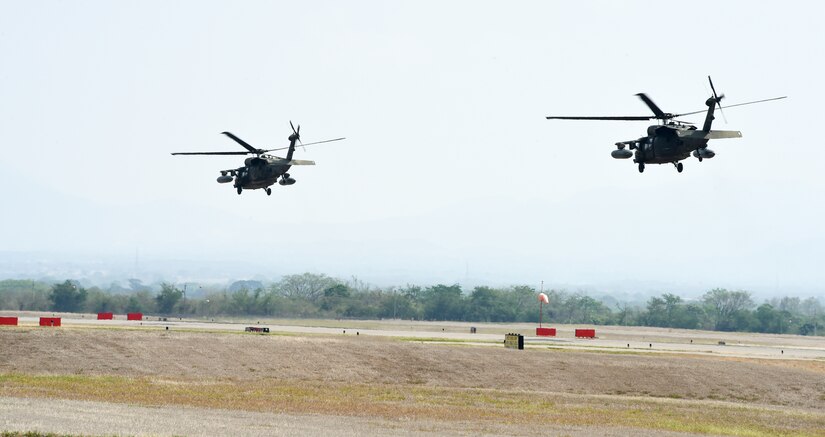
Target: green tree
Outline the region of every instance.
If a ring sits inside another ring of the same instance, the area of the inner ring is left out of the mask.
[[[449,286],[440,284],[432,287],[427,287],[424,293],[424,318],[428,320],[462,320],[464,315],[464,307],[462,299],[462,291],[460,285],[456,284]]]
[[[92,313],[109,312],[114,312],[117,308],[117,303],[115,297],[110,293],[105,292],[96,287],[92,287],[87,292],[87,296],[85,302],[85,310]]]
[[[487,322],[496,321],[501,321],[504,315],[501,306],[501,295],[500,291],[484,286],[474,288],[470,295],[468,305],[466,320]]]
[[[665,305],[666,327],[673,327],[675,320],[678,316],[682,306],[682,299],[678,296],[671,293],[666,293],[662,295]]]
[[[718,288],[710,291],[705,294],[702,299],[707,308],[714,324],[714,329],[720,331],[731,331],[736,329],[736,321],[734,317],[737,312],[751,308],[754,304],[749,293],[745,291],[730,291]]]
[[[755,327],[757,332],[768,333],[780,333],[780,311],[776,311],[772,304],[764,303],[757,308],[754,315],[757,323]]]
[[[344,284],[336,284],[324,290],[324,297],[328,298],[332,297],[345,298],[349,298],[351,295],[350,287]]]
[[[685,305],[680,305],[674,309],[671,326],[676,328],[689,329],[696,329],[700,328],[702,321],[706,315],[703,307],[695,303],[690,303]]]
[[[85,301],[87,294],[86,290],[70,280],[66,280],[64,283],[53,285],[50,297],[52,304],[52,310],[62,312],[77,312],[81,310]]]
[[[0,309],[26,311],[46,311],[50,309],[52,305],[50,299],[51,286],[45,283],[29,280],[4,280],[0,282]]]
[[[155,311],[156,300],[149,290],[142,290],[129,295],[125,308],[126,312],[134,312],[147,313]]]
[[[818,335],[823,332],[823,325],[817,322],[809,322],[802,324],[799,328],[799,334],[804,336],[813,335]]]
[[[539,303],[537,299],[538,294],[535,288],[525,285],[518,285],[506,290],[500,291],[499,296],[500,302],[496,309],[501,315],[498,321],[534,322],[538,322],[539,316]],[[548,305],[543,306],[545,313],[544,318],[550,317],[546,311],[548,306],[555,304],[551,301]]]
[[[416,286],[407,284],[407,286],[403,288],[399,289],[399,293],[404,296],[412,300],[419,300],[423,299],[424,295],[424,291],[421,286]]]
[[[647,326],[654,326],[661,327],[668,326],[668,319],[666,309],[666,304],[665,300],[659,297],[651,297],[648,301],[645,315],[644,316],[644,324]]]
[[[381,302],[381,308],[380,313],[381,317],[407,319],[421,319],[423,312],[420,303],[416,299],[417,293],[408,293],[403,289],[393,289],[390,293],[386,293],[385,297]]]
[[[170,314],[173,312],[174,308],[181,299],[183,295],[183,292],[172,285],[168,283],[161,283],[161,290],[155,298],[158,312],[162,314]]]
[[[358,305],[351,301],[353,301],[350,287],[344,284],[339,283],[325,289],[321,301],[321,310],[332,312],[336,317],[349,316],[354,316],[350,310],[351,304]],[[354,307],[357,313],[363,314]],[[364,302],[361,304],[365,305],[368,303]],[[361,293],[365,295],[368,293]]]
[[[638,314],[638,310],[634,306],[629,303],[625,302],[616,303],[617,312],[614,318],[615,324],[625,326],[631,325],[635,325],[639,322],[639,318],[642,316]]]
[[[321,298],[325,290],[339,283],[340,281],[322,274],[305,273],[301,275],[288,275],[283,277],[278,283],[273,286],[273,291],[282,296],[292,298],[300,298],[315,301]]]

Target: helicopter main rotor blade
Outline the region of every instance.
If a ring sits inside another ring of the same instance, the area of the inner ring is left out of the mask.
[[[636,94],[651,110],[656,116],[652,118],[656,118],[664,120],[670,118],[669,115],[664,113],[644,92]]]
[[[778,97],[753,101],[742,103],[730,105],[726,105],[726,108],[730,108],[735,107],[759,103],[784,99],[788,96],[782,96]],[[690,115],[698,114],[707,112],[706,108],[705,110],[702,110],[685,113],[674,115],[674,118],[683,116]]]
[[[325,143],[342,140],[346,139],[344,136],[340,138],[333,139],[303,144],[301,145],[304,146],[313,145]],[[287,147],[283,147],[263,150],[263,152],[267,152],[280,150],[284,150],[289,149],[288,145]]]
[[[233,151],[231,152],[180,152],[170,153],[173,155],[246,155],[251,152],[239,152]]]
[[[546,119],[576,120],[603,120],[626,121],[645,121],[658,118],[654,116],[547,116]]]
[[[254,153],[260,154],[261,152],[230,132],[221,132],[251,152]]]

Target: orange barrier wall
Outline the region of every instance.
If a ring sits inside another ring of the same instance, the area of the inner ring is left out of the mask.
[[[100,320],[113,320],[113,313],[109,312],[110,313],[98,313],[97,315],[97,319]]]
[[[539,336],[556,336],[556,328],[536,328],[536,335]]]
[[[17,326],[18,324],[18,317],[0,317],[0,325],[13,326]]]
[[[57,317],[40,317],[40,320],[39,325],[42,326],[53,326],[57,327],[61,326],[61,318]]]
[[[132,321],[141,321],[143,318],[143,314],[141,313],[128,313],[127,316],[127,320]]]
[[[595,338],[595,329],[576,329],[575,332],[575,337],[580,338]]]

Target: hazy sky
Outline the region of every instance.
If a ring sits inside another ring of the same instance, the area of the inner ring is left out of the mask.
[[[360,278],[378,283],[457,281],[630,288],[642,283],[662,283],[674,291],[714,286],[823,294],[825,159],[822,135],[824,6],[818,2],[575,2],[389,1],[211,2],[205,1],[73,2],[5,1],[0,16],[0,160],[3,170],[0,251],[80,254],[92,258],[186,260],[211,266],[227,259],[270,277],[307,271]],[[729,104],[784,95],[787,100],[726,110],[728,125],[718,116],[715,128],[741,130],[744,138],[711,141],[716,158],[700,163],[691,157],[680,175],[671,165],[650,166],[640,175],[632,162],[611,159],[614,142],[641,137],[649,123],[548,121],[546,115],[648,115],[648,108],[633,95],[644,91],[668,113],[701,110],[710,93],[707,74]],[[290,120],[301,125],[304,142],[347,136],[346,141],[299,149],[296,158],[316,160],[318,166],[292,168],[296,185],[236,194],[230,184],[217,184],[218,170],[240,166],[241,156],[172,157],[173,151],[242,150],[219,132],[229,130],[257,147],[287,146]]]

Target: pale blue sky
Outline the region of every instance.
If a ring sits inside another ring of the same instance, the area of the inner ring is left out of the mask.
[[[4,3],[0,21],[0,127],[4,181],[0,193],[10,209],[0,216],[0,251],[78,253],[102,258],[143,256],[148,259],[255,260],[249,269],[270,277],[306,271],[357,277],[380,283],[465,281],[615,287],[643,282],[665,283],[674,290],[719,286],[822,294],[825,233],[822,228],[825,154],[819,132],[823,99],[822,4],[814,2],[759,4],[752,2],[385,2],[26,1]],[[644,91],[667,112],[701,110],[710,92],[705,80],[709,73],[728,104],[783,95],[787,100],[727,110],[728,125],[719,118],[715,127],[743,131],[743,138],[710,142],[718,157],[700,164],[691,158],[680,175],[670,166],[651,166],[640,175],[631,162],[611,159],[614,142],[641,137],[648,123],[547,121],[545,115],[645,115],[649,111],[633,94]],[[271,198],[259,190],[236,195],[231,186],[215,183],[219,169],[238,167],[239,157],[172,157],[173,151],[238,149],[219,132],[229,130],[255,146],[286,146],[290,120],[301,124],[304,141],[346,136],[347,141],[298,150],[297,158],[316,160],[316,167],[294,168],[295,186],[274,188]]]

